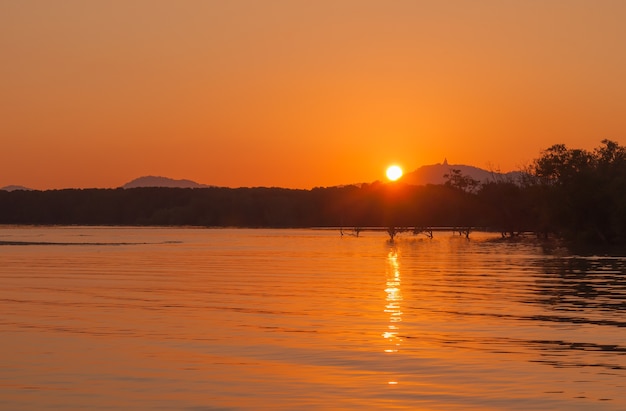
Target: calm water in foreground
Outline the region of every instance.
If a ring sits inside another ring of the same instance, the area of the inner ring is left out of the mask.
[[[494,241],[494,235],[475,233],[470,240],[438,232],[433,238],[402,236],[392,245],[383,233],[363,233],[361,237],[341,237],[337,231],[52,227],[0,227],[0,410],[142,409],[151,410],[348,410],[626,410],[626,257],[573,257],[561,250],[552,253],[533,243]]]

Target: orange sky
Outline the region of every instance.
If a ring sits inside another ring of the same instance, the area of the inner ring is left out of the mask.
[[[443,161],[511,171],[525,165],[554,143],[564,143],[573,148],[595,148],[605,138],[626,143],[626,1],[582,1],[570,0],[468,1],[266,0],[262,1],[62,0],[0,1],[0,186],[17,184],[39,189],[77,187],[117,187],[141,175],[160,175],[222,186],[271,186],[306,188],[384,179],[384,168],[393,161],[408,170]]]

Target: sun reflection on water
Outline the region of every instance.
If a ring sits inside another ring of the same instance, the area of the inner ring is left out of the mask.
[[[401,301],[402,303],[401,280],[398,257],[398,253],[396,249],[391,249],[387,255],[388,266],[386,274],[386,303],[384,312],[389,314],[389,323],[386,331],[381,335],[386,339],[390,345],[385,351],[389,353],[397,352],[403,339],[399,336],[400,326],[402,320]]]

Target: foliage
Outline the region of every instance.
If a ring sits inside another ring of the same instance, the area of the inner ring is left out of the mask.
[[[606,243],[626,243],[626,222],[623,215],[626,210],[626,149],[615,142],[603,139],[601,146],[590,152],[582,149],[570,149],[561,144],[548,148],[534,164],[534,174],[537,178],[542,189],[541,196],[537,201],[546,217],[552,221],[551,229],[566,238],[577,242]]]
[[[470,193],[474,193],[480,188],[481,182],[467,175],[465,175],[458,169],[452,169],[450,173],[443,176],[446,180],[445,185],[458,189],[464,192]]]
[[[494,181],[482,184],[454,169],[445,184],[417,186],[398,183],[386,184],[380,183],[301,190],[274,188],[150,188],[26,191],[0,192],[0,224],[147,225],[179,225],[257,227],[368,227],[428,227],[438,226],[487,228],[501,231],[504,235],[515,236],[525,232],[533,232],[542,236],[555,236],[580,243],[626,244],[626,149],[613,141],[603,140],[601,146],[592,151],[570,149],[561,144],[550,147],[540,155],[518,181]]]
[[[446,225],[458,223],[469,223],[469,217],[457,211],[465,209],[463,193],[445,186],[411,186],[407,185],[374,183],[355,186],[320,188],[309,190],[298,190],[270,188],[158,188],[64,190],[0,192],[0,224],[150,225],[188,225],[211,226],[268,227],[354,226],[422,225]]]

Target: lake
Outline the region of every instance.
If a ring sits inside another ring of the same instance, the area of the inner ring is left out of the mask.
[[[401,234],[392,245],[385,233],[363,232],[360,237],[340,236],[338,230],[295,230],[93,227],[6,227],[0,227],[0,409],[7,410],[160,410],[626,410],[626,258],[614,256],[577,256],[530,241],[503,241],[488,233],[472,233],[470,240],[445,232],[435,233],[435,239]]]

